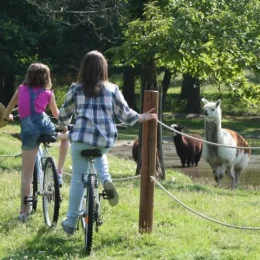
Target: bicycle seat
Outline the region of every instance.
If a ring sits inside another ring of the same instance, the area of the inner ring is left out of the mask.
[[[48,135],[42,135],[38,138],[37,142],[38,140],[38,143],[52,143],[57,141],[57,140],[56,136]]]
[[[85,149],[87,150],[82,150],[81,152],[81,156],[89,158],[91,157],[93,158],[97,157],[101,157],[102,156],[102,152],[98,149],[91,149],[93,150]]]

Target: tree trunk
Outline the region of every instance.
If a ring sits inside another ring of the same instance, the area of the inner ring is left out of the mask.
[[[15,91],[15,75],[12,73],[9,73],[5,74],[5,105],[7,106],[11,99]]]
[[[130,67],[124,67],[123,72],[123,87],[122,92],[129,106],[130,107],[134,110],[135,110],[136,112],[137,108],[135,100],[135,75],[134,68]]]
[[[170,83],[172,74],[169,70],[170,69],[165,69],[164,76],[162,82],[162,103],[163,109],[166,103],[166,98],[167,92],[169,88]]]
[[[14,88],[15,82],[15,75],[12,73],[4,73],[0,75],[0,102],[5,106],[7,106],[11,99],[14,93],[15,87]]]
[[[157,74],[155,61],[151,59],[151,60],[146,62],[142,64],[141,77],[141,111],[143,111],[143,103],[144,91],[147,90],[154,90],[159,91],[157,83]],[[163,160],[162,145],[161,134],[157,135],[157,148],[156,169],[156,177],[160,179],[164,179],[165,178],[165,174],[163,165]],[[137,164],[136,175],[140,174],[141,164],[141,143],[143,142],[139,142],[138,151],[138,160]],[[139,140],[142,140],[142,124],[140,125],[139,134]],[[159,109],[159,113],[158,118],[159,118],[163,117],[160,115],[162,113],[161,109]],[[158,129],[160,132],[160,127],[158,123]]]
[[[182,87],[180,97],[180,99],[186,99],[187,101],[186,106],[184,112],[189,113],[193,113],[198,114],[201,112],[200,97],[200,83],[198,79],[199,78],[194,77],[187,73],[183,75]]]
[[[0,74],[0,103],[4,104],[5,95],[4,94],[4,78],[2,74]]]

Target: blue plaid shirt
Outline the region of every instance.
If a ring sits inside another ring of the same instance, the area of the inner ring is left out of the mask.
[[[60,125],[68,125],[70,122],[73,115],[75,120],[73,129],[69,132],[69,137],[71,141],[82,142],[94,146],[108,148],[114,146],[118,135],[115,122],[115,118],[118,118],[119,120],[127,125],[134,125],[138,120],[138,113],[131,109],[128,105],[118,87],[112,83],[106,82],[98,97],[86,97],[84,94],[82,84],[72,84],[66,96],[65,101],[60,110],[59,119]]]

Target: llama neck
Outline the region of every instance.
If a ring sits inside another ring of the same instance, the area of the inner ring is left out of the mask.
[[[218,143],[219,141],[220,132],[221,128],[221,123],[205,121],[205,132],[205,140],[214,143]],[[218,156],[218,147],[214,145],[207,145],[208,152],[210,160],[214,161]]]
[[[221,123],[205,121],[204,127],[205,133],[205,140],[212,142],[218,142],[221,128]]]

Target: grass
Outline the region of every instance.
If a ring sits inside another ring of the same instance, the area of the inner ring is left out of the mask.
[[[140,182],[137,178],[130,181],[115,182],[120,196],[120,203],[115,207],[110,207],[107,202],[103,202],[104,223],[100,228],[100,232],[94,234],[93,254],[87,258],[83,249],[83,231],[79,230],[74,236],[68,238],[61,229],[59,222],[57,227],[51,229],[46,227],[43,221],[42,206],[40,201],[37,211],[28,223],[20,223],[17,219],[19,209],[20,179],[21,157],[0,157],[0,190],[1,194],[0,213],[0,259],[125,259],[152,260],[150,259],[191,260],[260,259],[260,250],[259,245],[260,231],[253,231],[230,228],[205,220],[186,209],[171,198],[157,186],[155,186],[154,201],[153,231],[149,234],[142,234],[138,233],[139,223]],[[259,187],[240,188],[234,191],[214,187],[210,182],[193,180],[182,174],[168,169],[166,173],[167,179],[162,184],[168,191],[194,210],[217,220],[239,226],[258,227],[260,218]],[[179,123],[184,125],[187,133],[203,134],[203,118],[190,118],[180,113],[184,104],[178,101],[178,96],[180,89],[180,79],[176,78],[172,82],[167,98],[166,106],[163,120],[166,124]],[[260,146],[259,138],[259,117],[235,117],[223,112],[223,127],[235,130],[247,138],[251,146]],[[0,155],[20,154],[20,142],[15,136],[20,130],[18,125],[10,125],[0,129]],[[135,175],[136,164],[128,159],[119,158],[110,154],[108,157],[111,175],[114,179]],[[223,104],[223,110],[236,115],[245,114],[250,115],[256,112],[247,110],[239,103],[229,102],[228,97],[224,95]],[[70,176],[65,174],[65,183],[62,189],[63,200],[60,211],[60,221],[66,214],[69,188]],[[134,140],[138,135],[138,125],[119,132],[119,139]],[[218,98],[218,94],[210,85],[202,88],[203,94],[209,100],[214,100]],[[163,140],[172,139],[172,133],[163,128]],[[65,172],[70,174],[71,159],[69,154],[65,167]],[[53,148],[49,151],[57,159],[58,144],[53,144]],[[63,91],[58,96],[63,99]],[[251,74],[252,80],[256,80]]]
[[[120,195],[120,203],[115,207],[110,207],[106,200],[103,204],[104,222],[99,232],[94,234],[93,254],[87,258],[83,249],[83,231],[79,230],[75,235],[69,238],[63,233],[59,222],[56,228],[49,229],[44,225],[42,211],[40,202],[38,210],[27,223],[20,223],[17,219],[19,208],[20,169],[21,157],[16,158],[0,158],[0,189],[1,193],[0,214],[0,259],[122,259],[140,259],[145,260],[156,259],[197,260],[210,259],[215,260],[236,259],[260,259],[260,249],[259,245],[260,231],[253,231],[228,228],[205,220],[186,209],[171,198],[157,186],[155,186],[154,202],[153,231],[149,234],[142,234],[138,233],[140,190],[140,184],[138,179],[130,181],[116,182],[116,186]],[[161,183],[175,196],[190,207],[205,215],[223,222],[241,226],[259,227],[260,218],[260,204],[259,200],[260,190],[256,187],[250,187],[233,191],[226,189],[217,188],[210,184],[194,182],[188,177],[175,171],[167,170],[167,179]],[[0,155],[11,154],[16,154],[20,152],[20,141],[11,135],[20,131],[18,126],[10,125],[0,129]],[[110,154],[108,158],[112,177],[117,178],[135,175],[135,165],[133,161],[116,157]],[[66,215],[70,176],[66,176],[64,187],[62,188],[63,200],[60,212],[60,220]],[[69,155],[66,164],[65,171],[70,172],[71,159]],[[50,150],[54,157],[57,158],[57,143]]]

